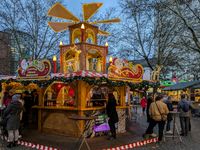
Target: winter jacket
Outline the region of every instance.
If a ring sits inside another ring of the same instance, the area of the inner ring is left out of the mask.
[[[161,100],[151,103],[149,110],[149,114],[152,119],[157,120],[161,120],[162,118],[161,119],[161,114],[166,114],[166,116],[169,112],[169,111],[166,104],[161,101],[163,100]]]
[[[116,105],[116,100],[112,103],[108,103],[106,107],[107,115],[110,119],[110,121],[114,122],[114,123],[118,122],[118,115],[116,109],[117,103]]]
[[[22,103],[17,100],[13,100],[7,105],[9,106],[5,109],[4,114],[6,117],[7,115],[9,119],[8,119],[6,127],[7,130],[14,130],[19,129],[20,125],[20,114],[23,107],[22,108]]]
[[[7,107],[10,101],[11,103],[12,100],[12,96],[8,96],[5,101],[5,106]]]
[[[174,107],[173,107],[171,102],[168,100],[163,100],[163,101],[167,106],[169,111],[173,111]],[[173,120],[172,115],[173,114],[169,113],[167,119],[169,121]]]
[[[168,97],[163,97],[162,99],[163,101],[168,100]]]
[[[149,113],[149,108],[151,104],[153,101],[150,97],[149,97],[147,101],[147,122],[150,122],[150,118],[151,120]]]
[[[141,99],[141,101],[139,105],[143,106],[141,107],[146,107],[147,106],[147,102],[146,98],[142,98],[144,99]]]
[[[190,109],[193,109],[193,106],[191,102],[186,100],[185,98],[183,99],[181,99],[178,103],[177,108],[180,112],[180,117],[189,117],[190,116],[189,112],[190,114],[190,111],[186,112],[185,113],[182,109],[184,103],[188,103]]]

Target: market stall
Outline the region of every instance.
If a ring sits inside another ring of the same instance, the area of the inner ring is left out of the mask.
[[[12,82],[18,82],[26,87],[30,84],[34,84],[38,86],[37,89],[39,97],[38,105],[31,107],[38,110],[38,131],[78,137],[80,134],[75,123],[67,118],[70,116],[79,115],[89,116],[93,115],[98,117],[86,131],[87,137],[97,136],[106,134],[109,130],[109,126],[107,122],[107,117],[105,109],[107,100],[108,93],[112,93],[115,97],[117,104],[116,108],[118,113],[119,121],[116,125],[117,133],[121,133],[126,131],[126,120],[125,109],[130,107],[130,97],[129,100],[129,105],[126,107],[125,100],[126,94],[129,93],[129,88],[133,91],[138,91],[143,89],[147,89],[151,87],[158,88],[159,84],[158,82],[142,81],[143,71],[143,67],[139,64],[134,64],[128,63],[128,59],[123,61],[119,58],[110,59],[108,71],[106,66],[107,62],[106,57],[108,53],[108,45],[103,46],[97,45],[97,34],[104,35],[109,35],[109,33],[98,29],[98,27],[85,22],[84,23],[68,24],[64,26],[58,23],[48,22],[51,27],[54,31],[58,32],[69,27],[70,37],[70,44],[66,45],[60,44],[60,73],[51,73],[51,65],[47,60],[37,61],[39,60],[23,59],[20,63],[17,72],[17,76],[2,78],[0,81],[3,85]],[[64,8],[57,2],[48,12],[49,16],[54,16],[58,9]],[[85,126],[86,128],[90,122],[81,120],[78,122],[82,132]],[[102,7],[97,3],[87,4],[87,8],[93,8],[94,6]],[[87,43],[88,38],[91,38],[93,43]],[[65,11],[66,15],[72,15],[64,10],[59,10],[59,12]],[[121,19],[112,20],[117,22]],[[76,39],[80,42],[75,43]]]
[[[200,81],[192,81],[190,82],[181,82],[176,84],[163,89],[161,90],[165,92],[169,92],[168,95],[169,96],[173,96],[174,98],[172,102],[174,103],[172,104],[177,104],[180,99],[180,95],[183,94],[187,94],[192,101],[194,101],[193,97],[193,93],[194,89],[193,91],[192,87],[200,83]]]

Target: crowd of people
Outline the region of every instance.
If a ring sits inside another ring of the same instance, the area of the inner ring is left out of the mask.
[[[34,105],[38,105],[38,97],[36,88],[30,94],[27,90],[22,93],[15,93],[15,89],[12,89],[8,92],[4,92],[4,96],[3,105],[5,108],[3,112],[3,117],[1,120],[0,125],[6,129],[8,136],[8,141],[9,143],[7,147],[10,148],[17,146],[17,142],[21,135],[21,131],[22,127],[24,128],[28,127],[30,122],[37,123],[38,116],[37,111],[30,108]],[[144,96],[141,100],[139,105],[141,105],[143,109],[142,110],[143,114],[145,114],[145,109],[147,114],[147,122],[150,124],[143,135],[144,139],[148,135],[152,137],[158,137],[153,131],[154,127],[158,124],[159,131],[158,140],[161,145],[162,141],[165,124],[166,124],[166,134],[174,134],[170,127],[171,121],[173,120],[172,116],[173,115],[169,113],[175,109],[172,104],[172,98],[166,94],[163,95],[159,94],[149,94],[147,100]],[[191,109],[193,109],[193,106],[187,94],[180,94],[181,98],[177,106],[178,111],[180,112],[181,136],[186,136],[191,133],[191,125],[190,121],[191,117]],[[116,138],[116,134],[115,123],[119,121],[116,109],[117,104],[115,97],[112,93],[108,93],[108,102],[106,106],[107,114],[108,118],[107,118],[110,129],[112,136],[107,140],[111,140]]]
[[[193,109],[193,105],[189,99],[188,95],[184,94],[180,94],[181,98],[179,102],[178,101],[177,109],[174,108],[172,104],[172,98],[171,96],[167,96],[167,94],[161,95],[163,94],[158,94],[152,95],[154,94],[149,94],[147,101],[145,97],[141,100],[140,104],[143,108],[143,114],[145,109],[146,109],[147,115],[147,121],[149,125],[146,131],[143,135],[144,139],[148,135],[152,137],[157,137],[157,136],[153,131],[154,127],[158,124],[159,132],[158,138],[159,144],[162,144],[162,141],[165,124],[166,124],[166,134],[173,134],[173,132],[170,127],[171,121],[173,120],[172,115],[169,111],[177,110],[180,112],[179,117],[180,117],[181,131],[183,133],[179,134],[182,136],[186,136],[191,133],[191,125],[190,121],[191,117],[191,109]]]
[[[18,138],[22,137],[21,133],[21,129],[23,128],[27,128],[28,127],[30,122],[33,123],[37,123],[37,115],[38,115],[36,110],[30,108],[34,105],[38,105],[38,98],[37,91],[35,88],[31,93],[31,94],[27,91],[25,91],[21,93],[15,93],[17,92],[13,89],[10,90],[5,92],[4,91],[4,95],[2,104],[4,109],[3,113],[3,117],[1,120],[0,124],[7,135],[8,137],[8,141],[9,143],[7,147],[10,148],[17,146],[17,144]]]

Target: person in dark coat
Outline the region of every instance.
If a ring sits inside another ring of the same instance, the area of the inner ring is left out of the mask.
[[[149,97],[147,100],[147,113],[146,111],[147,115],[147,122],[150,123],[152,118],[150,118],[149,111],[150,104],[154,101],[154,97],[156,97],[156,96],[155,94],[153,98],[153,93],[152,95],[150,92]],[[150,131],[150,136],[153,137],[157,137],[157,135],[153,133],[153,128],[151,132]]]
[[[173,134],[173,132],[174,131],[170,130],[170,124],[172,120],[173,120],[172,115],[171,113],[168,113],[167,118],[166,133],[169,134]],[[163,99],[163,101],[167,106],[169,111],[173,111],[174,107],[172,105],[171,100],[171,96],[167,97],[167,99]]]
[[[112,136],[107,140],[112,140],[116,138],[116,129],[114,124],[118,122],[118,115],[116,110],[116,106],[117,106],[115,98],[113,94],[111,93],[109,94],[108,95],[108,103],[106,107],[107,115],[108,117],[107,118],[111,133],[112,133]]]
[[[6,108],[11,100],[12,102],[12,97],[15,93],[15,91],[16,90],[12,89],[10,90],[9,91],[9,96],[7,96],[7,97],[4,104],[5,104]]]
[[[180,115],[180,122],[182,130],[182,133],[179,135],[183,136],[187,136],[189,131],[189,115],[190,117],[189,111],[185,112],[184,113],[183,107],[184,103],[187,103],[188,104],[190,109],[193,109],[193,106],[191,102],[185,99],[185,94],[181,94],[181,99],[178,103],[177,108],[180,112],[179,117]]]
[[[24,105],[25,111],[23,113],[23,120],[22,118],[25,127],[29,125],[29,117],[32,104],[32,101],[31,96],[28,91],[24,91],[26,92],[22,92],[24,93],[24,98],[23,96],[24,101]]]
[[[189,129],[188,134],[192,133],[191,132],[191,121],[190,120],[192,116],[191,109],[190,107],[189,112]],[[185,95],[185,99],[191,103],[190,99],[189,101],[189,96],[187,95]]]
[[[12,100],[8,105],[8,106],[4,112],[4,115],[8,118],[6,128],[8,132],[8,137],[9,145],[6,147],[11,148],[14,146],[17,146],[17,143],[19,134],[19,130],[18,130],[20,126],[20,114],[23,108],[21,101],[20,103],[19,101],[21,97],[21,95],[20,94],[16,94],[12,96]],[[13,141],[14,139],[14,143],[13,145]]]

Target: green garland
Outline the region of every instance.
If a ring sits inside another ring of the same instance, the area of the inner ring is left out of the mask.
[[[18,82],[25,86],[29,85],[30,83],[34,83],[40,87],[47,87],[52,83],[55,81],[58,81],[70,83],[74,81],[81,80],[82,80],[89,84],[90,85],[95,85],[99,84],[103,82],[107,82],[108,86],[116,87],[120,87],[126,85],[124,84],[128,84],[131,89],[133,90],[137,89],[141,90],[143,89],[147,90],[150,87],[155,88],[157,89],[160,85],[160,83],[158,82],[155,83],[151,82],[145,80],[138,84],[134,84],[131,82],[126,81],[114,82],[105,77],[101,77],[98,79],[97,80],[93,79],[89,79],[85,77],[79,76],[75,76],[70,78],[60,77],[54,77],[49,80],[45,81],[34,80],[30,81],[19,81],[15,79],[6,79],[0,80],[0,83],[4,83],[9,84],[11,82]]]

